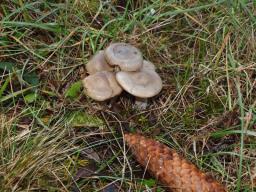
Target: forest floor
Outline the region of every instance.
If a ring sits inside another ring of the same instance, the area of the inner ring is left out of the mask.
[[[146,172],[134,159],[131,153],[124,151],[123,132],[137,132],[153,138],[173,148],[208,174],[212,175],[225,185],[231,191],[254,191],[256,186],[256,18],[256,1],[230,1],[226,0],[210,1],[196,1],[132,0],[128,1],[116,0],[103,1],[93,0],[48,1],[2,0],[0,4],[0,157],[0,191],[124,191],[165,191],[165,187]],[[163,88],[160,94],[150,99],[148,107],[144,110],[137,109],[134,104],[134,98],[125,92],[115,100],[104,102],[95,102],[84,94],[81,85],[81,79],[87,76],[85,66],[92,55],[108,46],[112,42],[127,42],[139,48],[143,53],[144,57],[154,63],[163,81]]]

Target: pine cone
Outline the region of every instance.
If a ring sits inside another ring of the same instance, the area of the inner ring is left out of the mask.
[[[132,151],[137,160],[140,164],[148,169],[160,182],[167,186],[170,191],[175,192],[226,192],[225,188],[219,183],[212,178],[201,171],[194,165],[186,160],[178,154],[175,150],[171,149],[165,145],[160,143],[156,141],[137,134],[125,134],[125,140]]]

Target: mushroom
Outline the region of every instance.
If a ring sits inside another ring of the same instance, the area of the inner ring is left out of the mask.
[[[85,89],[86,94],[93,99],[99,101],[103,101],[111,98],[118,95],[122,92],[122,89],[117,82],[114,73],[106,71],[101,71],[103,72],[98,72],[94,74],[90,75],[84,79],[83,80],[83,85]]]
[[[104,55],[104,51],[100,51],[90,59],[86,66],[87,72],[90,74],[94,74],[101,71],[113,71],[113,67],[110,66],[107,62]]]
[[[135,100],[135,105],[138,109],[145,110],[147,106],[148,102],[147,104],[147,100],[149,99],[143,98],[136,97]],[[151,71],[155,71],[155,69],[156,69],[154,64],[152,62],[145,60],[143,60],[143,64],[141,69],[139,70],[142,71],[147,71],[147,70]]]
[[[156,70],[155,66],[152,62],[145,60],[143,60],[143,64],[141,69],[139,70],[142,71],[150,70],[155,71]]]
[[[135,96],[136,98],[135,104],[136,104],[138,108],[143,109],[145,109],[147,105],[147,99],[156,95],[161,91],[162,87],[162,81],[160,77],[155,71],[150,69],[146,69],[146,70],[142,68],[141,71],[135,72],[127,72],[121,71],[116,73],[116,78],[121,87],[129,93]]]
[[[152,97],[156,95],[161,91],[162,87],[162,81],[158,74],[154,71],[147,71],[131,72],[127,72],[121,71],[116,73],[116,78],[118,82],[123,88],[125,90],[131,94],[135,96],[143,98],[147,98]]]
[[[110,44],[105,50],[105,56],[107,61],[110,65],[119,66],[122,72],[123,71],[137,71],[142,67],[143,61],[142,53],[135,47],[129,44],[125,43],[112,43],[114,44]]]

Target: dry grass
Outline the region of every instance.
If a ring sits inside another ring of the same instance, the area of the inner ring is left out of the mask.
[[[124,132],[140,132],[155,138],[176,149],[199,167],[220,180],[232,191],[254,191],[256,181],[256,142],[255,117],[256,73],[256,45],[255,20],[256,6],[255,1],[175,1],[149,0],[129,1],[115,0],[102,2],[90,0],[52,1],[35,1],[14,0],[0,2],[0,106],[0,175],[1,191],[102,191],[106,186],[108,190],[133,191],[153,190],[164,191],[164,187],[156,183],[132,158],[123,143],[122,137]],[[141,49],[145,57],[155,63],[158,71],[164,82],[164,87],[160,95],[150,100],[150,104],[146,110],[140,111],[134,108],[134,98],[124,93],[116,100],[103,103],[94,102],[80,91],[70,98],[65,96],[70,87],[86,76],[85,65],[90,57],[99,50],[104,48],[112,41],[128,42]]]

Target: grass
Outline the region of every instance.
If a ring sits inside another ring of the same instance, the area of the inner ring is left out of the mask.
[[[155,138],[173,148],[206,172],[213,175],[232,191],[255,191],[256,175],[255,153],[256,147],[255,136],[256,106],[256,35],[256,5],[255,1],[230,1],[226,0],[214,1],[178,1],[147,0],[129,1],[115,0],[111,1],[85,0],[55,1],[35,1],[11,0],[0,3],[0,126],[0,191],[101,191],[105,190],[138,191],[155,188],[159,191],[164,191],[164,187],[148,174],[134,160],[123,143],[122,136],[123,132],[140,132]],[[102,103],[94,102],[83,94],[80,81],[86,75],[85,64],[92,55],[114,41],[128,42],[141,49],[145,58],[155,63],[157,70],[164,82],[163,90],[159,95],[151,99],[146,110],[141,111],[134,108],[134,98],[124,93],[115,101]]]

